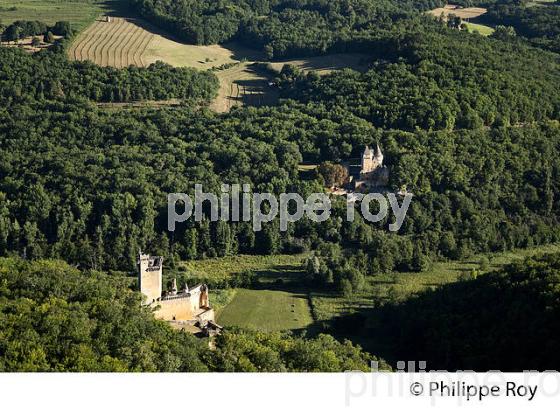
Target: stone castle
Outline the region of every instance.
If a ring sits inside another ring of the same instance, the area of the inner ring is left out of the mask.
[[[150,307],[154,308],[154,314],[156,318],[170,322],[174,327],[188,330],[194,333],[200,332],[205,335],[211,335],[219,332],[222,328],[216,324],[214,310],[210,307],[208,287],[204,284],[197,285],[189,289],[186,284],[182,290],[177,289],[176,278],[172,282],[171,289],[164,292],[162,284],[163,262],[163,256],[151,256],[140,252],[138,260],[139,272],[139,285],[140,291],[146,298],[144,303]]]
[[[369,188],[379,187],[387,185],[389,180],[389,169],[383,164],[384,156],[378,144],[374,152],[368,145],[365,149],[362,155],[360,166],[350,166],[349,169],[351,187],[357,191],[365,190]]]

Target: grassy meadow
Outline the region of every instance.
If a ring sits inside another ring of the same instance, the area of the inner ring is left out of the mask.
[[[560,252],[560,245],[547,245],[533,248],[501,253],[476,255],[464,261],[440,262],[434,263],[428,271],[415,273],[387,273],[368,278],[366,286],[363,290],[351,296],[305,288],[301,285],[303,272],[303,262],[307,255],[275,255],[269,256],[243,255],[184,262],[180,262],[180,269],[189,277],[218,279],[245,271],[255,272],[259,279],[259,286],[255,289],[211,289],[211,302],[218,312],[218,323],[228,326],[236,326],[266,330],[321,329],[320,325],[327,325],[335,319],[390,301],[404,300],[414,294],[449,283],[479,275],[497,269],[506,264],[542,253]]]
[[[245,271],[251,271],[257,274],[261,283],[272,283],[278,279],[286,280],[292,278],[296,275],[301,275],[303,270],[302,263],[306,256],[305,254],[299,254],[297,255],[239,255],[182,262],[179,265],[179,269],[185,271],[185,278],[191,277],[203,279],[207,278],[220,279]]]
[[[226,326],[236,326],[267,331],[277,331],[303,329],[309,327],[313,322],[306,295],[301,293],[273,290],[238,289],[235,296],[226,309],[222,309],[217,316],[217,322]]]
[[[469,32],[474,33],[472,32],[477,32],[483,36],[487,36],[491,35],[495,31],[494,28],[485,25],[467,22],[465,22],[466,25]]]
[[[4,24],[8,24],[16,20],[38,20],[48,24],[53,24],[58,21],[69,21],[75,29],[82,30],[95,20],[99,15],[112,12],[118,7],[118,1],[104,0],[0,0],[0,19]]]
[[[337,317],[354,313],[362,309],[372,308],[376,304],[380,304],[392,300],[404,300],[412,295],[438,286],[498,269],[504,265],[539,254],[545,253],[560,252],[560,245],[553,244],[501,253],[482,255],[476,255],[464,261],[436,262],[428,271],[415,273],[395,273],[383,274],[368,278],[367,284],[364,290],[349,297],[338,294],[310,291],[310,299],[314,315],[318,321],[330,321]]]

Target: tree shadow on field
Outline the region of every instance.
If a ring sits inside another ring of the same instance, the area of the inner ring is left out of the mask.
[[[240,89],[240,98],[244,105],[258,107],[268,105],[277,105],[279,98],[279,91],[271,82],[272,79],[268,77],[268,75],[256,67],[257,66],[253,64],[246,67],[245,72],[248,76],[252,76],[255,78],[234,80],[234,82]]]
[[[133,9],[128,1],[118,0],[105,0],[103,3],[103,8],[106,9],[105,15],[113,17],[119,17],[124,18],[134,16],[138,16],[137,12]]]

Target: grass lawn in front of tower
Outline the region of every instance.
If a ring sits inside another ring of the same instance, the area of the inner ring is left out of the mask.
[[[219,324],[225,326],[235,326],[266,331],[277,331],[303,329],[309,327],[313,322],[306,295],[287,291],[270,290],[238,289],[234,298],[218,315],[216,319]]]

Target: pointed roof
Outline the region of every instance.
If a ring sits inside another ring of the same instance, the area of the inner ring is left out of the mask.
[[[383,155],[381,150],[379,144],[377,144],[376,151],[376,157],[379,157]]]
[[[364,158],[365,156],[369,156],[373,154],[373,152],[369,146],[366,146],[365,150],[364,150],[363,154]]]

